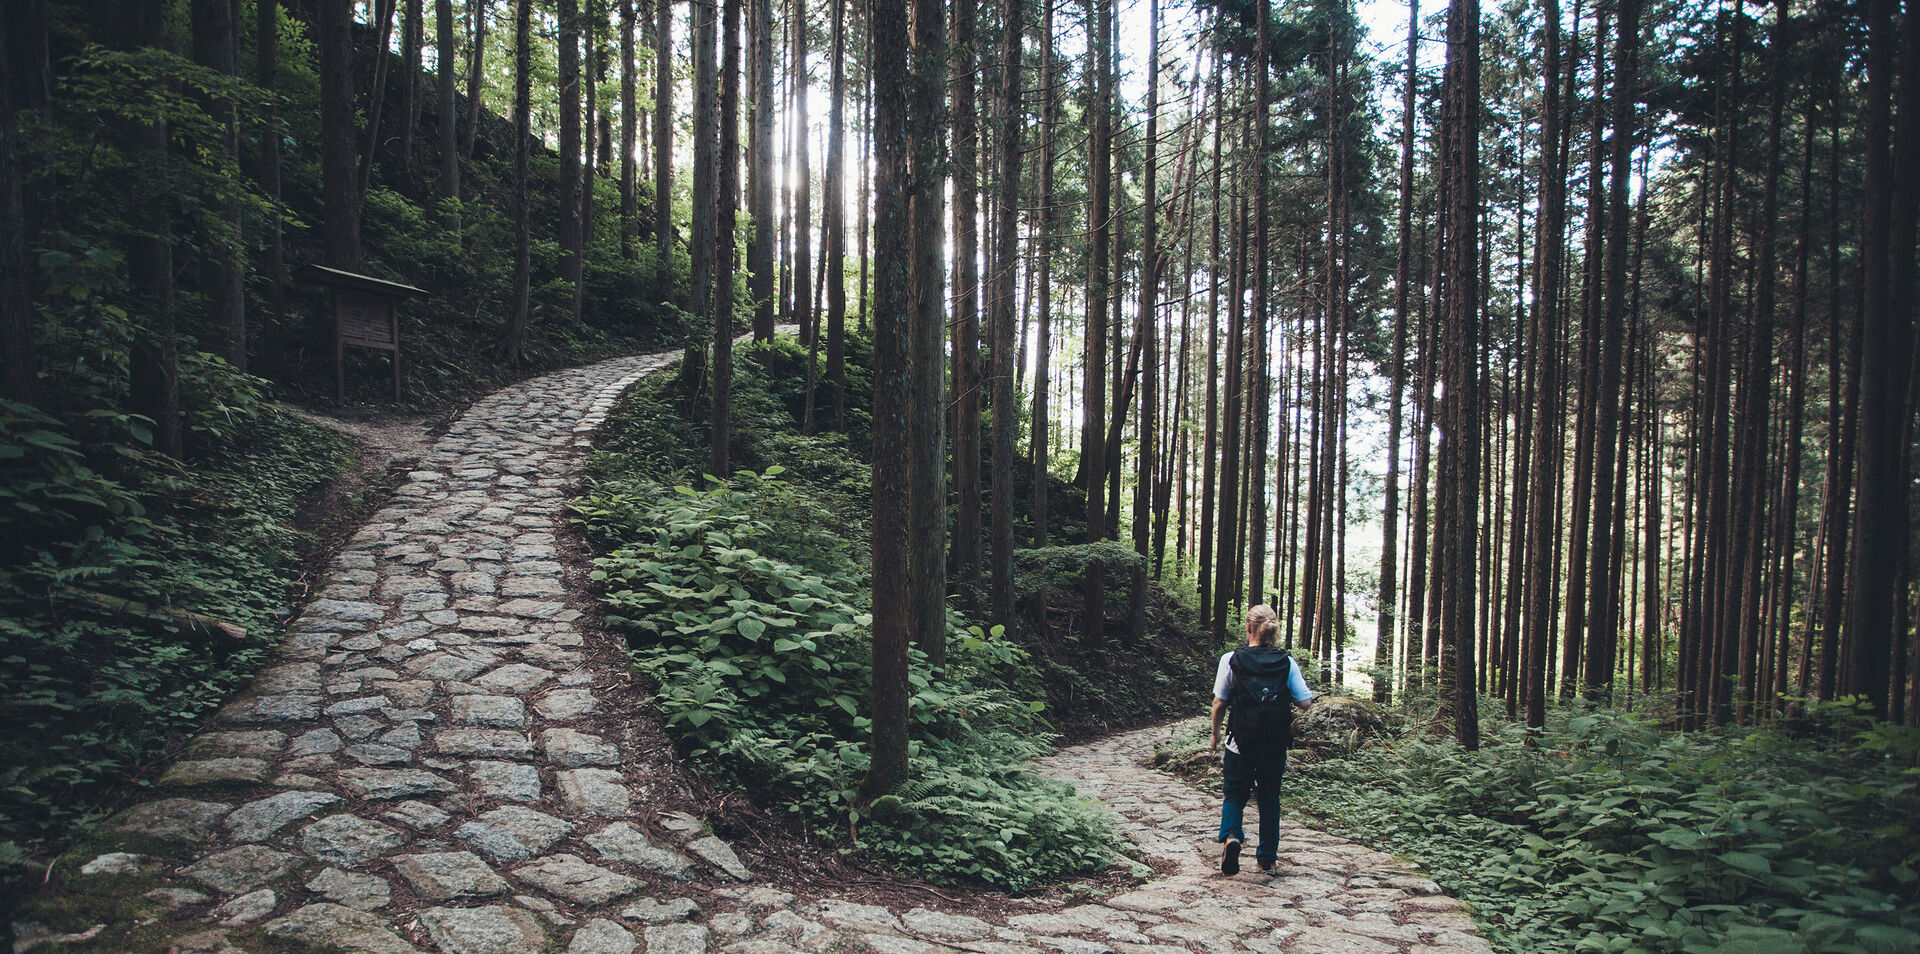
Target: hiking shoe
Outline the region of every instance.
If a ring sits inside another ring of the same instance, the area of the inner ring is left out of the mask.
[[[1236,875],[1239,871],[1239,857],[1242,846],[1242,838],[1235,836],[1230,836],[1226,841],[1221,865],[1222,873],[1228,876]]]
[[[1267,874],[1273,874],[1275,870],[1275,861],[1267,860],[1257,860],[1257,865],[1260,871]]]

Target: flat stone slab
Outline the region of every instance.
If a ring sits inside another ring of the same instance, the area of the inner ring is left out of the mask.
[[[634,935],[616,922],[602,918],[591,921],[576,931],[567,948],[567,954],[633,954],[637,945]]]
[[[570,768],[600,765],[619,765],[621,760],[618,746],[595,735],[564,728],[546,729],[541,734],[543,750],[548,760],[554,764]]]
[[[536,710],[544,717],[551,720],[568,720],[599,712],[598,702],[592,692],[583,688],[559,689],[537,700],[534,704]]]
[[[266,924],[265,931],[271,937],[287,938],[315,945],[328,945],[345,950],[370,954],[423,954],[418,949],[393,932],[385,918],[338,904],[318,903],[305,906],[284,917]]]
[[[478,856],[468,851],[456,851],[403,855],[393,858],[394,868],[422,898],[437,901],[491,897],[506,894],[510,889],[508,883]]]
[[[277,757],[285,746],[287,735],[277,730],[206,731],[192,740],[187,749],[186,757],[190,759],[229,758],[251,758],[271,760]]]
[[[750,870],[744,865],[730,846],[717,837],[711,835],[689,841],[686,845],[687,850],[716,867],[735,880],[744,882],[752,880],[753,876]]]
[[[586,843],[607,860],[626,862],[680,880],[691,880],[695,874],[690,861],[678,853],[655,844],[638,828],[626,822],[616,822],[585,838]]]
[[[504,694],[525,695],[553,678],[554,673],[549,670],[522,663],[514,663],[503,666],[473,680],[474,685]]]
[[[437,732],[434,739],[436,749],[440,754],[452,757],[477,758],[528,758],[533,754],[533,745],[522,733],[499,729],[450,729]]]
[[[232,808],[228,804],[184,798],[169,798],[137,805],[115,816],[112,822],[114,828],[168,841],[199,843],[209,839],[220,821]]]
[[[556,854],[524,865],[512,872],[516,878],[536,888],[578,904],[600,905],[633,893],[640,884],[634,879],[591,864],[572,854]]]
[[[488,695],[457,696],[452,700],[451,713],[452,721],[459,724],[496,728],[518,729],[527,726],[526,704],[522,699],[510,696]]]
[[[224,823],[234,841],[242,842],[259,842],[269,837],[291,822],[310,816],[321,809],[341,801],[337,795],[321,792],[289,791],[248,803],[235,810],[225,818]]]
[[[194,880],[225,893],[234,894],[246,892],[273,882],[296,868],[300,861],[294,855],[257,845],[244,845],[206,857],[182,869],[182,873]]]
[[[347,814],[329,816],[305,827],[301,833],[301,845],[309,853],[318,858],[343,867],[356,866],[380,855],[396,850],[407,842],[408,837],[393,827]]]
[[[320,705],[324,700],[321,696],[302,694],[282,694],[257,697],[232,704],[221,713],[227,721],[241,723],[257,723],[309,722],[318,718]]]
[[[546,945],[546,933],[536,917],[525,910],[500,906],[473,908],[436,907],[420,912],[416,920],[438,948],[447,954],[542,954]]]
[[[455,836],[493,858],[503,860],[523,860],[544,852],[573,829],[574,824],[521,806],[505,806],[486,813],[456,830]]]
[[[470,764],[470,774],[476,788],[483,796],[514,801],[527,802],[538,801],[543,789],[538,769],[529,764],[486,760],[476,760]]]
[[[390,884],[386,879],[374,875],[348,872],[329,867],[307,882],[307,888],[321,895],[331,902],[362,911],[372,911],[386,906],[391,900]]]
[[[454,785],[445,779],[426,771],[414,769],[387,769],[363,768],[346,770],[339,773],[339,779],[346,789],[361,798],[382,799],[412,798],[430,794],[447,794],[456,790]]]
[[[631,796],[619,772],[605,769],[574,769],[556,773],[557,784],[563,803],[568,811],[580,814],[618,817],[626,815],[630,809]]]
[[[709,944],[709,930],[706,926],[689,924],[667,924],[648,927],[645,932],[647,954],[705,954]]]
[[[177,762],[160,776],[156,784],[162,787],[192,787],[226,783],[257,783],[265,780],[270,769],[269,762],[258,758],[217,758],[205,760]]]

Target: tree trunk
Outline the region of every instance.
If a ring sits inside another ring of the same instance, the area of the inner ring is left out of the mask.
[[[1442,683],[1442,706],[1451,716],[1457,742],[1470,752],[1479,745],[1478,707],[1473,682],[1473,616],[1475,601],[1478,489],[1480,479],[1477,354],[1479,349],[1479,129],[1480,73],[1478,0],[1452,0],[1448,20],[1448,50],[1442,103],[1450,179],[1445,210],[1449,292],[1446,325],[1450,331],[1446,347],[1444,411],[1449,425],[1441,447],[1439,490],[1448,507],[1441,539],[1445,554],[1440,625],[1446,647]]]
[[[1001,70],[998,198],[995,207],[997,223],[993,277],[995,290],[990,297],[992,310],[993,452],[990,599],[990,622],[1011,628],[1014,624],[1012,567],[1014,546],[1013,529],[1015,397],[1015,272],[1018,259],[1017,216],[1020,199],[1021,125],[1024,120],[1021,99],[1021,35],[1025,13],[1023,0],[1006,0],[1003,12]]]
[[[944,665],[946,644],[945,438],[944,271],[941,264],[944,233],[944,109],[947,51],[944,19],[940,0],[914,0],[914,63],[909,78],[913,141],[911,179],[913,274],[912,366],[908,473],[910,617],[914,639],[936,669]],[[804,251],[795,286],[804,289]]]
[[[951,380],[953,391],[952,443],[955,517],[951,556],[954,574],[968,600],[982,588],[981,559],[981,513],[982,501],[981,434],[980,310],[979,161],[981,148],[976,117],[976,69],[985,58],[974,55],[977,0],[958,0],[952,6],[952,55],[954,62],[952,101],[953,244],[956,279],[953,295]]]
[[[466,92],[467,100],[465,115],[460,132],[459,155],[464,159],[471,159],[481,111],[481,103],[484,86],[484,58],[487,21],[491,4],[490,0],[468,0],[468,11],[471,17],[470,35],[472,39],[469,54]]]
[[[871,563],[873,570],[872,639],[872,754],[861,797],[871,799],[892,792],[906,777],[908,746],[908,638],[912,631],[913,581],[909,568],[909,420],[912,373],[908,354],[913,316],[912,256],[905,243],[887,239],[875,248],[873,468],[871,500]],[[909,235],[907,97],[903,82],[882,80],[873,85],[874,228],[884,237]],[[907,77],[907,0],[869,0],[870,72],[879,77]]]
[[[531,0],[516,0],[514,11],[515,46],[515,90],[513,108],[513,192],[512,215],[515,240],[515,252],[512,297],[502,353],[506,364],[515,365],[520,361],[525,330],[529,321],[530,265],[530,236],[528,175],[530,142],[531,50]]]
[[[1036,239],[1038,312],[1035,348],[1030,447],[1029,452],[1032,463],[1032,492],[1031,513],[1034,530],[1033,547],[1042,548],[1049,546],[1049,463],[1052,329],[1053,315],[1052,253],[1054,242],[1054,125],[1058,120],[1057,97],[1055,87],[1053,20],[1055,0],[1042,0],[1044,10],[1040,56],[1040,82],[1042,87],[1041,140],[1038,157],[1039,185],[1035,199],[1038,222]]]
[[[621,79],[620,192],[621,199],[620,226],[622,256],[628,259],[636,258],[638,234],[638,171],[639,155],[637,147],[639,104],[637,98],[636,55],[635,47],[636,13],[634,0],[620,0],[621,31],[620,35]]]
[[[1089,249],[1091,258],[1086,296],[1086,313],[1081,472],[1086,498],[1086,539],[1090,544],[1106,538],[1105,484],[1106,434],[1107,301],[1109,281],[1111,182],[1111,148],[1113,137],[1110,34],[1108,24],[1110,5],[1100,0],[1087,0],[1093,35],[1088,50],[1089,65],[1096,79],[1089,114]],[[1083,631],[1094,646],[1102,644],[1104,633],[1104,570],[1094,561],[1089,561],[1083,592]]]
[[[664,288],[671,289],[673,284],[669,277],[673,270],[672,243],[674,237],[672,171],[674,114],[673,97],[674,92],[672,44],[672,0],[655,0],[657,7],[657,47],[655,55],[654,113],[653,118],[654,186],[653,204],[658,280]],[[701,129],[706,115],[696,112],[695,127]]]
[[[748,251],[748,268],[750,275],[750,296],[754,304],[753,329],[755,341],[772,340],[776,325],[774,251],[777,239],[774,211],[774,148],[776,104],[774,90],[774,29],[772,0],[752,0],[749,68],[752,79],[751,106],[751,138],[749,213],[754,227]]]
[[[264,376],[278,380],[286,374],[286,272],[284,258],[283,224],[276,209],[263,216],[261,242],[264,248],[257,274],[264,284],[265,312],[261,317],[260,370]],[[256,85],[269,94],[278,89],[278,48],[279,0],[259,0],[256,4]],[[277,205],[281,199],[281,188],[279,115],[270,103],[263,111],[263,130],[259,137],[260,150],[255,178],[262,196]]]
[[[217,352],[238,371],[247,371],[247,334],[240,206],[236,199],[218,203],[218,215],[204,220],[217,225],[203,231],[198,244],[201,257],[200,290],[206,298],[207,318],[215,333]],[[225,76],[237,76],[237,4],[231,0],[193,0],[191,5],[193,61]],[[208,97],[202,103],[220,132],[215,148],[225,164],[237,168],[239,160],[239,137],[232,106]]]
[[[560,172],[556,236],[560,253],[560,277],[570,287],[569,321],[577,324],[580,318],[580,297],[578,290],[581,281],[584,244],[583,224],[580,216],[583,190],[582,173],[582,140],[579,0],[557,0],[558,88],[560,120],[559,143]]]
[[[713,356],[711,382],[708,473],[725,480],[730,474],[731,400],[734,278],[737,250],[735,230],[738,203],[740,159],[739,126],[741,0],[724,0],[721,73],[718,103],[718,194],[715,200],[715,285],[713,295]]]
[[[846,35],[847,27],[846,0],[834,0],[830,71],[831,97],[825,177],[826,207],[824,211],[825,251],[824,271],[827,281],[827,374],[831,390],[830,414],[831,430],[845,432],[846,375],[845,360],[845,322],[847,306],[845,271],[845,167]],[[766,199],[771,200],[770,184]],[[771,320],[770,306],[766,316]]]

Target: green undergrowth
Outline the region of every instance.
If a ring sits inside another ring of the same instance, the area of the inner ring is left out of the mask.
[[[1409,734],[1340,758],[1289,769],[1283,808],[1414,860],[1471,906],[1497,948],[1505,951],[1896,952],[1920,950],[1920,805],[1912,759],[1920,740],[1913,731],[1877,725],[1844,706],[1829,706],[1794,724],[1678,733],[1629,712],[1583,707],[1555,711],[1537,745],[1523,745],[1525,728],[1488,718],[1488,744],[1475,753],[1424,734]],[[1204,747],[1204,737],[1176,742],[1176,747]]]
[[[687,455],[706,456],[674,379],[664,375],[645,381],[614,414],[590,469],[593,490],[575,508],[598,554],[593,577],[604,585],[609,622],[627,635],[637,667],[656,682],[655,700],[681,753],[710,775],[747,788],[824,839],[934,880],[1023,889],[1106,867],[1119,844],[1104,813],[1063,786],[1021,769],[1023,763],[1050,750],[1053,739],[1031,694],[1019,691],[1028,653],[1002,633],[985,631],[950,615],[948,664],[935,673],[916,649],[912,655],[910,779],[896,794],[856,808],[857,790],[869,767],[870,581],[861,559],[865,552],[866,464],[846,437],[796,435],[784,395],[792,378],[773,372],[790,362],[796,347],[785,340],[740,349],[735,389],[735,457],[761,469],[696,484]]]
[[[244,683],[268,651],[303,551],[312,544],[291,522],[303,497],[347,466],[348,447],[340,437],[280,411],[267,399],[263,382],[233,372],[216,358],[203,358],[186,371],[188,462],[153,452],[145,419],[107,409],[56,416],[22,404],[0,402],[0,684],[7,686],[0,710],[10,729],[0,735],[0,860],[12,869],[56,851],[108,809],[103,800]],[[246,639],[233,640],[177,611],[245,628]]]

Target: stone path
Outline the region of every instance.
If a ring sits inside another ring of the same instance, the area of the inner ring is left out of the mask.
[[[1212,952],[1460,952],[1486,949],[1458,904],[1393,859],[1294,825],[1284,829],[1282,875],[1223,879],[1212,869],[1214,805],[1197,791],[1139,765],[1167,729],[1138,731],[1058,753],[1039,767],[1111,805],[1146,855],[1174,862],[1174,873],[1097,904],[1044,907],[999,923],[921,908],[901,912],[829,898],[801,899],[763,883],[697,818],[654,808],[645,766],[630,761],[600,696],[619,681],[624,660],[587,649],[556,544],[565,501],[591,432],[627,385],[676,357],[659,355],[610,361],[521,383],[475,404],[426,455],[394,497],[334,560],[328,585],[295,622],[276,662],[158,780],[156,797],[108,819],[101,836],[122,842],[61,872],[61,892],[89,906],[103,885],[137,893],[127,902],[83,910],[82,929],[14,924],[15,948],[237,952],[283,950],[291,940],[379,954],[540,954],[676,954],[859,951],[899,954],[1049,950],[1069,954]]]

